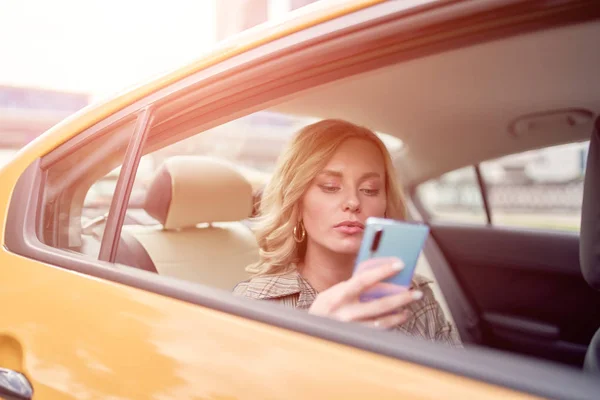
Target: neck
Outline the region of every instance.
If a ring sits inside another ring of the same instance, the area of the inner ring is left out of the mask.
[[[344,254],[336,253],[324,248],[318,244],[309,242],[303,262],[299,266],[300,273],[319,293],[336,284],[349,279],[352,275],[355,258],[355,254]]]

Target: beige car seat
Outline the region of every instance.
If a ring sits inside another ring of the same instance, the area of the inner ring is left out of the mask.
[[[176,156],[166,160],[156,172],[148,189],[144,210],[161,224],[156,226],[124,226],[122,238],[124,253],[135,254],[135,263],[123,261],[124,257],[117,256],[118,262],[149,270],[154,270],[159,274],[230,290],[238,283],[249,278],[244,267],[258,260],[258,248],[254,235],[242,221],[251,216],[253,199],[251,185],[234,166],[224,161],[208,157],[186,156]]]

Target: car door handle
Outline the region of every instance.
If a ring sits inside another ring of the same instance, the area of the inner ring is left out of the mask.
[[[0,368],[0,398],[8,400],[28,400],[32,398],[33,394],[33,389],[27,378],[21,373],[8,369]]]

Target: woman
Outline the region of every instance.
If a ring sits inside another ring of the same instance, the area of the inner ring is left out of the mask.
[[[256,299],[275,301],[288,306],[307,310],[313,314],[350,322],[356,322],[384,329],[396,329],[408,334],[460,346],[460,340],[456,331],[446,319],[429,286],[430,281],[415,274],[410,290],[397,294],[366,302],[358,301],[361,293],[399,271],[404,266],[399,259],[372,259],[360,265],[361,272],[353,275],[354,262],[360,246],[365,220],[369,217],[383,217],[401,220],[405,218],[405,204],[395,174],[390,155],[382,142],[372,131],[341,120],[324,120],[301,129],[282,156],[272,178],[263,193],[256,232],[260,250],[260,261],[246,269],[255,275],[251,280],[238,284],[234,290],[235,294]]]

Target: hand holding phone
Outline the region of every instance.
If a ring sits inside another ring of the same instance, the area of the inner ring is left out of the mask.
[[[354,274],[358,273],[369,266],[365,261],[374,258],[395,257],[403,261],[404,267],[401,271],[389,278],[375,285],[361,295],[361,301],[367,301],[399,293],[407,290],[410,286],[421,250],[429,233],[429,228],[423,224],[401,222],[389,219],[369,218],[366,222],[363,238],[355,266]]]
[[[405,291],[394,295],[366,302],[360,300],[361,295],[378,283],[396,274],[404,268],[404,264],[396,258],[373,258],[362,263],[366,269],[352,276],[349,280],[343,281],[319,293],[307,312],[312,314],[347,322],[354,322],[382,329],[390,329],[407,321],[411,313],[406,308],[409,304],[422,298],[423,293],[417,290]]]
[[[357,259],[353,276],[349,280],[341,282],[318,294],[315,300],[309,309],[309,313],[348,322],[352,321],[382,329],[390,329],[407,321],[411,314],[406,308],[409,304],[422,298],[423,294],[420,290],[407,290],[410,286],[419,255],[429,230],[425,225],[404,223],[392,220],[369,218],[366,222],[363,238]]]

